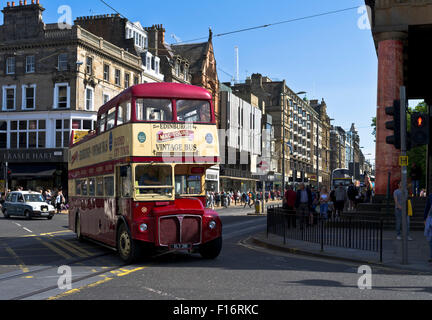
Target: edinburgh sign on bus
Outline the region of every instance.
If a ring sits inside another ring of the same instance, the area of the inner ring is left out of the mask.
[[[157,142],[160,143],[171,141],[178,139],[185,138],[189,138],[192,142],[194,138],[194,131],[188,130],[180,130],[178,131],[168,132],[164,133],[163,131],[158,132],[157,135]]]

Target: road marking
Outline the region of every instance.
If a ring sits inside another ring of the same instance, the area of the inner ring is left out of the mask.
[[[30,233],[32,233],[34,232],[29,229],[25,227],[23,227],[24,230]]]
[[[35,238],[51,250],[60,255],[66,259],[70,259],[73,257],[71,256],[65,252],[59,249],[50,243],[45,241],[38,237]]]
[[[92,256],[93,254],[85,249],[78,246],[69,241],[67,241],[63,239],[59,239],[55,238],[54,242],[60,246],[64,245],[63,247],[77,255],[81,257],[85,257]],[[54,235],[50,235],[50,237],[54,238]]]
[[[70,246],[69,245],[67,242],[62,239],[53,239],[53,242],[58,246],[68,251],[81,258],[88,257],[88,255],[84,254],[81,252]]]
[[[59,231],[47,233],[43,233],[39,235],[41,236],[49,236],[57,234],[66,233],[70,233],[73,231],[69,230],[62,230],[64,231]]]
[[[25,265],[23,261],[21,259],[15,252],[12,248],[8,247],[6,247],[6,251],[13,256],[18,263],[18,264],[20,268],[23,272],[24,273],[28,273],[29,271],[29,270]]]
[[[15,222],[13,223],[20,227],[23,227],[21,225]]]

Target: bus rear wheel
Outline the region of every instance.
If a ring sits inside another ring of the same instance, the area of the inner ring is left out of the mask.
[[[82,237],[81,228],[80,215],[81,214],[77,213],[76,218],[75,227],[76,233],[76,237],[79,242],[83,242],[84,240],[83,235]]]
[[[137,260],[141,255],[140,245],[137,241],[133,240],[129,231],[124,222],[119,228],[117,236],[117,249],[121,259],[127,264],[130,264]]]
[[[215,259],[219,256],[222,249],[222,245],[223,241],[222,242],[222,237],[220,237],[208,243],[201,245],[199,251],[200,255],[205,259]]]

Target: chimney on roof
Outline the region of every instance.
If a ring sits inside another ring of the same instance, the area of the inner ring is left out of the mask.
[[[32,0],[29,5],[26,0],[22,1],[16,7],[15,2],[7,2],[7,6],[3,8],[4,20],[4,36],[3,40],[6,41],[11,40],[30,39],[42,37],[45,25],[42,18],[42,14],[45,9],[40,5],[39,0]]]

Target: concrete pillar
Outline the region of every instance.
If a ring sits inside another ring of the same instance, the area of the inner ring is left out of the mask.
[[[396,182],[401,179],[401,169],[398,162],[400,154],[400,150],[395,149],[393,145],[386,144],[386,137],[393,133],[385,128],[385,123],[392,119],[385,114],[385,108],[393,105],[394,100],[400,100],[400,88],[403,84],[403,55],[404,41],[407,37],[406,33],[398,32],[386,33],[379,35],[382,39],[378,45],[378,97],[377,120],[376,162],[376,195],[385,195],[387,191],[387,182],[388,172],[391,172],[391,191],[393,192],[397,187]]]

